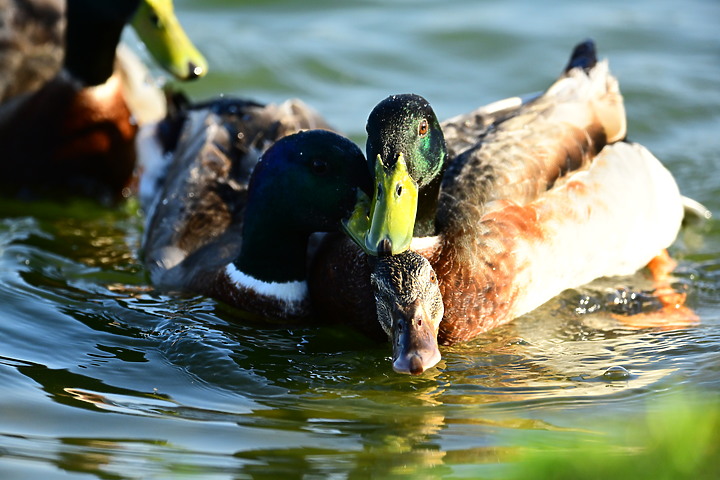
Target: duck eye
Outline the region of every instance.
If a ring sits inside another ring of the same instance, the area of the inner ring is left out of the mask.
[[[429,129],[427,120],[423,119],[420,123],[418,129],[418,135],[420,136],[424,136],[428,133],[428,129]]]
[[[327,173],[328,169],[328,165],[326,161],[322,159],[316,159],[312,160],[312,170],[314,174],[321,175]]]
[[[436,283],[437,282],[437,278],[435,273],[434,272],[430,274],[430,279],[432,283]]]

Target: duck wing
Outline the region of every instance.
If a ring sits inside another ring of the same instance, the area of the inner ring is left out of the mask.
[[[529,237],[517,251],[517,261],[530,266],[519,280],[520,284],[533,283],[517,304],[517,315],[530,311],[567,288],[584,284],[603,276],[629,275],[644,267],[656,256],[673,243],[681,226],[684,213],[683,198],[671,173],[645,148],[638,144],[621,142],[605,147],[589,167],[570,176],[550,192],[531,204],[537,216],[542,236],[548,240],[538,242]]]
[[[441,124],[448,152],[448,163],[457,158],[462,153],[476,146],[484,137],[493,125],[516,114],[520,108],[535,100],[543,94],[541,92],[502,99],[480,107],[470,112],[461,114],[443,121]]]
[[[617,80],[610,73],[606,61],[596,61],[594,43],[588,41],[576,47],[565,70],[559,79],[543,94],[525,101],[518,99],[503,109],[498,105],[496,114],[490,116],[493,123],[480,129],[472,146],[462,150],[471,141],[469,134],[451,136],[461,147],[451,147],[459,152],[443,177],[442,191],[444,195],[468,201],[477,206],[498,199],[510,199],[521,204],[531,201],[554,185],[557,179],[568,173],[583,167],[607,144],[624,138],[626,131],[625,111]]]

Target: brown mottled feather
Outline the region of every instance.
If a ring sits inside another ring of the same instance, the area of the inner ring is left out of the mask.
[[[513,110],[490,126],[479,130],[474,144],[456,155],[443,178],[442,191],[447,196],[481,205],[496,199],[510,198],[521,204],[534,200],[540,194],[553,186],[557,179],[588,164],[608,142],[622,139],[625,135],[624,106],[616,81],[607,71],[607,62],[601,62],[587,75],[582,69],[574,69],[566,73],[544,94]],[[463,117],[443,122],[443,128],[451,132],[445,137],[449,149],[458,140],[458,129],[455,125],[464,121]],[[465,146],[470,141],[465,133],[461,142]]]
[[[65,18],[65,0],[36,0],[30,1],[0,0],[0,103],[15,97],[36,91],[59,72],[62,64],[64,50]]]
[[[496,204],[496,208],[478,218],[470,234],[465,230],[457,229],[442,236],[440,253],[429,259],[438,276],[445,306],[445,313],[438,336],[439,344],[450,344],[468,340],[511,319],[513,312],[512,307],[518,294],[518,289],[523,288],[516,280],[521,270],[525,267],[513,253],[523,242],[544,241],[544,232],[537,223],[537,216],[533,205],[522,206],[501,201]]]

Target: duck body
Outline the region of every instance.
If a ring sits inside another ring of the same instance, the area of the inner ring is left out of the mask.
[[[445,345],[465,340],[536,308],[565,289],[581,285],[601,276],[627,275],[639,270],[675,240],[683,214],[682,201],[672,175],[643,147],[620,142],[626,135],[626,114],[616,79],[610,73],[606,61],[597,62],[592,42],[577,45],[563,74],[544,94],[524,104],[480,133],[476,142],[457,155],[444,176],[437,214],[440,232],[438,250],[431,254],[447,310],[437,338]],[[468,145],[467,120],[462,117],[443,122],[449,145]],[[625,204],[641,214],[642,222],[622,215]],[[475,298],[473,306],[467,305],[468,298]]]
[[[309,235],[314,232],[338,230],[342,217],[349,214],[355,202],[358,189],[369,190],[369,176],[362,153],[352,142],[327,130],[298,131],[307,129],[330,128],[317,114],[298,101],[266,106],[241,100],[224,99],[181,109],[180,116],[159,124],[155,138],[163,140],[152,148],[159,149],[171,163],[156,162],[143,176],[140,191],[148,212],[143,254],[153,285],[163,290],[204,294],[264,318],[292,321],[307,317],[310,307],[307,296],[306,263]]]
[[[119,2],[116,15],[96,15],[97,30],[103,33],[93,42],[87,42],[92,51],[84,58],[83,36],[86,31],[82,2],[72,1],[65,6],[65,2],[45,2],[44,8],[33,2],[12,2],[15,19],[44,18],[47,22],[41,25],[53,32],[52,37],[44,37],[45,43],[21,42],[31,52],[19,52],[30,59],[4,77],[11,90],[19,90],[16,86],[32,76],[31,87],[7,99],[0,107],[0,148],[4,152],[0,164],[5,192],[23,197],[67,192],[101,198],[117,198],[128,182],[134,167],[133,141],[136,129],[124,100],[119,77],[113,75],[114,53],[122,28],[140,2]],[[43,58],[49,65],[44,71],[32,68]],[[35,19],[33,33],[42,30]],[[37,52],[50,52],[44,58]],[[91,62],[88,58],[96,58],[98,63]],[[49,25],[53,19],[56,25]]]
[[[673,177],[650,152],[640,145],[621,142],[604,147],[588,166],[558,180],[558,184],[534,200],[525,204],[507,199],[492,200],[479,212],[466,200],[444,199],[439,215],[449,215],[435,250],[431,249],[428,258],[437,274],[446,312],[439,326],[438,342],[447,345],[471,339],[479,334],[531,311],[568,288],[579,286],[603,276],[629,275],[644,267],[675,240],[683,218],[682,200]]]
[[[144,101],[136,96],[148,97],[161,117],[163,97],[158,90],[147,87],[147,72],[126,50],[116,51],[122,30],[134,17],[143,0],[124,0],[115,2],[34,0],[29,1],[1,0],[8,9],[2,8],[4,35],[12,40],[0,47],[0,64],[9,67],[2,72],[0,83],[0,149],[3,153],[0,163],[3,193],[28,198],[39,196],[83,195],[111,202],[128,195],[136,160],[134,141],[138,126],[145,118],[142,112],[130,109]]]
[[[548,188],[561,175],[583,165],[606,144],[623,138],[626,130],[624,106],[615,79],[609,75],[606,62],[597,63],[594,44],[589,40],[576,47],[561,77],[542,95],[522,99],[513,97],[439,123],[427,100],[415,94],[393,95],[379,103],[368,118],[367,161],[382,164],[384,168],[374,167],[377,187],[372,204],[365,249],[374,254],[400,253],[409,247],[412,238],[434,234],[438,228],[436,215],[439,189],[452,189],[452,195],[461,195],[479,181],[486,201],[503,196],[521,200],[520,196],[531,199]],[[413,187],[409,189],[390,177],[390,168],[404,162]],[[398,221],[413,217],[407,202],[417,203],[415,223]],[[504,162],[489,162],[488,158],[501,155]],[[406,190],[417,192],[416,200],[407,198]],[[511,155],[504,151],[509,148],[514,151]]]

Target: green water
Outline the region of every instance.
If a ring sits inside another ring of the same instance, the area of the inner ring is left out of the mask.
[[[441,365],[417,379],[392,373],[387,349],[339,328],[273,329],[244,322],[235,311],[203,297],[178,298],[159,294],[149,288],[138,254],[143,219],[132,205],[112,210],[88,203],[0,203],[0,479],[96,478],[100,479],[393,478],[505,478],[525,453],[556,447],[570,450],[578,441],[604,448],[678,392],[689,410],[720,393],[720,221],[685,230],[671,252],[680,261],[676,283],[688,289],[688,301],[701,322],[685,329],[630,329],[605,314],[579,315],[574,312],[583,294],[601,295],[605,284],[644,284],[642,275],[567,292],[538,310],[467,344],[443,349]],[[390,93],[417,92],[429,99],[442,119],[496,99],[544,89],[561,70],[574,43],[592,36],[620,82],[628,111],[630,137],[650,148],[674,172],[682,191],[720,215],[720,45],[720,4],[715,0],[578,2],[480,1],[233,2],[177,0],[178,14],[211,63],[210,76],[186,88],[193,98],[204,99],[226,92],[268,102],[299,96],[359,143],[364,143],[364,120],[372,107]],[[694,422],[718,426],[718,410],[696,408]],[[626,375],[602,375],[610,367],[624,367]],[[694,438],[693,428],[666,433]]]

